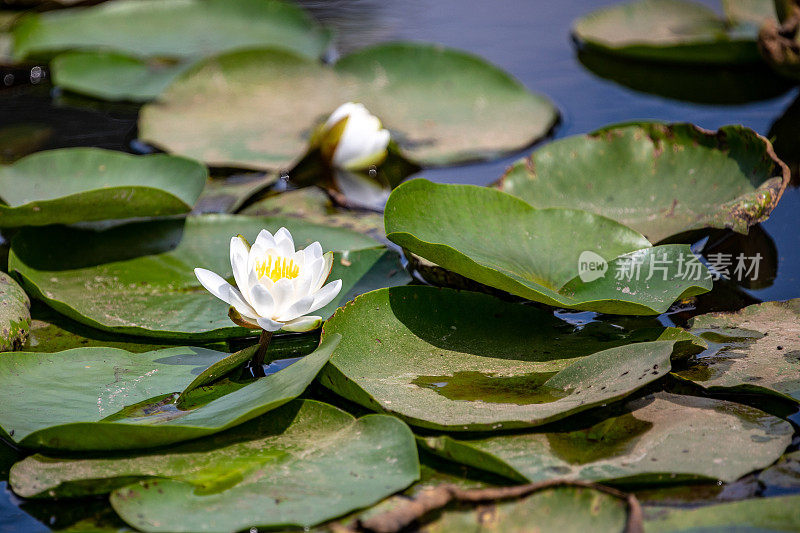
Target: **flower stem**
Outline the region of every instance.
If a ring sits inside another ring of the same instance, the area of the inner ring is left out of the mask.
[[[273,333],[265,330],[262,330],[259,340],[258,348],[251,361],[250,367],[255,377],[262,377],[266,375],[264,371],[263,367],[268,347],[270,343]]]

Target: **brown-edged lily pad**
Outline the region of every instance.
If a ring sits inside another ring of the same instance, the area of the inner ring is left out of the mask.
[[[534,151],[530,157],[514,164],[496,186],[538,208],[555,207],[579,208],[611,218],[642,233],[653,243],[694,230],[709,228],[729,228],[740,233],[747,233],[750,226],[766,220],[779,201],[791,177],[787,166],[777,158],[769,141],[748,128],[740,126],[726,126],[715,132],[704,130],[690,124],[670,124],[643,122],[610,126],[586,135],[574,136],[551,143]]]
[[[27,340],[31,325],[30,300],[28,296],[14,279],[4,272],[0,272],[0,352],[18,349],[22,347]]]
[[[708,341],[711,346],[708,351],[698,355],[689,368],[674,372],[677,376],[694,382],[711,391],[776,395],[793,402],[800,402],[800,298],[781,302],[769,302],[752,305],[734,313],[712,313],[695,317],[690,325],[691,331]]]
[[[493,472],[516,480],[533,482],[551,479],[573,479],[651,484],[703,479],[731,482],[750,472],[767,466],[779,458],[791,441],[793,430],[789,423],[754,408],[727,401],[660,392],[627,402],[618,408],[572,418],[540,431],[510,434],[487,434],[470,437],[436,436],[418,438],[421,445],[454,461]]]

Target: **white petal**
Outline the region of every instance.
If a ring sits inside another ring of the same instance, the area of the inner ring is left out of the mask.
[[[294,242],[290,232],[285,227],[281,227],[275,234],[276,249],[281,256],[286,257],[291,257],[295,252]]]
[[[332,162],[334,166],[342,168],[348,167],[352,162],[375,157],[377,152],[382,152],[385,146],[375,150],[382,144],[383,134],[378,135],[381,130],[380,120],[373,116],[357,116],[353,115],[348,120],[333,154]]]
[[[231,239],[230,248],[230,258],[233,275],[238,288],[245,300],[249,301],[248,268],[249,247],[241,236],[236,236]]]
[[[322,257],[323,253],[322,248],[319,242],[314,242],[303,250],[305,254],[306,261],[310,263],[319,258]]]
[[[259,283],[251,287],[251,302],[254,309],[260,317],[272,317],[275,309],[275,302],[273,297],[269,290],[263,285]]]
[[[329,129],[334,125],[344,118],[353,114],[368,113],[364,105],[351,102],[348,102],[341,105],[331,113],[324,125],[325,130]]]
[[[303,269],[298,276],[292,280],[295,294],[300,297],[311,294],[312,293],[311,288],[315,280],[313,271],[309,269]]]
[[[275,243],[275,239],[271,233],[267,229],[262,229],[259,233],[255,241],[253,246],[257,245],[261,248],[265,249],[272,248],[276,247]]]
[[[290,279],[282,278],[275,282],[271,291],[275,306],[272,315],[274,317],[280,316],[284,309],[288,308],[295,301],[294,292],[294,288]]]
[[[217,274],[209,270],[195,267],[194,272],[199,282],[212,294],[226,303],[232,306],[243,316],[250,318],[254,318],[258,315],[253,309],[243,298],[240,292]]]
[[[333,252],[327,252],[322,259],[322,264],[316,274],[315,280],[312,286],[312,292],[315,292],[319,290],[328,278],[331,272],[333,263],[334,256]]]
[[[342,287],[342,280],[336,280],[330,283],[329,283],[314,294],[314,301],[310,308],[305,312],[313,312],[325,306],[333,300],[339,293]]]
[[[280,321],[285,322],[295,319],[306,314],[311,311],[311,307],[315,300],[315,295],[307,295],[294,302],[277,317]]]
[[[259,326],[263,329],[267,331],[272,332],[280,330],[283,326],[283,323],[277,322],[265,317],[259,317],[257,320]]]
[[[283,330],[289,332],[303,332],[310,331],[319,327],[322,323],[322,318],[319,316],[304,316],[288,322],[283,325]]]

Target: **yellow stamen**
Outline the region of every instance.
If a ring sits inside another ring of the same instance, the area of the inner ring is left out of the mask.
[[[292,259],[281,257],[274,258],[271,256],[267,256],[266,260],[261,260],[256,262],[256,272],[259,278],[266,275],[274,282],[284,278],[289,279],[296,278],[299,274],[299,266],[295,265]]]

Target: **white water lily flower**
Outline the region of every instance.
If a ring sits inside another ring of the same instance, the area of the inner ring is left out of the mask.
[[[216,273],[202,268],[194,268],[195,276],[208,291],[231,306],[229,316],[236,323],[245,327],[260,328],[272,332],[279,330],[297,332],[313,330],[323,322],[321,316],[308,316],[313,312],[327,305],[341,291],[342,280],[336,280],[323,286],[331,271],[334,253],[330,252],[323,255],[321,245],[317,241],[304,249],[296,251],[290,231],[282,227],[274,235],[263,229],[252,246],[241,235],[231,238],[230,257],[236,288]]]
[[[323,155],[333,167],[343,169],[356,171],[365,169],[383,162],[387,155],[387,148],[390,138],[390,132],[382,127],[380,120],[369,112],[362,104],[348,102],[338,107],[329,117],[316,136],[314,144],[319,145]]]

